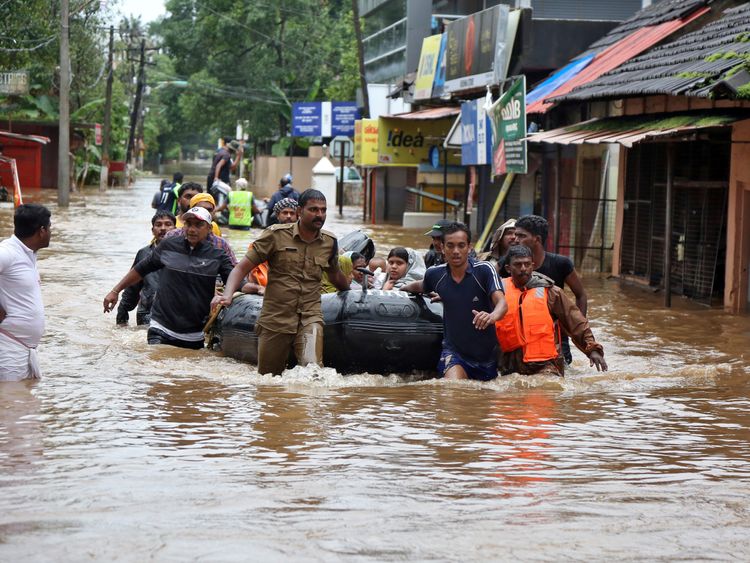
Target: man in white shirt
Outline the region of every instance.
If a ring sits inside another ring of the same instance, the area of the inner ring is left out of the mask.
[[[0,242],[0,381],[18,381],[24,379],[36,379],[40,377],[36,349],[44,332],[44,310],[41,292],[41,282],[36,264],[37,251],[50,245],[51,212],[45,207],[37,204],[24,204],[16,209],[14,217],[14,235]]]

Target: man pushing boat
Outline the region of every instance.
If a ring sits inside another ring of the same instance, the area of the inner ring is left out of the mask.
[[[299,198],[298,219],[295,223],[273,225],[265,230],[231,272],[222,295],[213,298],[212,307],[229,306],[242,280],[258,265],[266,261],[269,265],[268,279],[261,313],[256,329],[258,336],[258,372],[280,375],[285,368],[290,351],[293,350],[299,365],[315,364],[322,365],[323,339],[323,320],[320,302],[321,277],[325,270],[331,283],[340,291],[349,290],[348,281],[339,268],[337,239],[333,234],[322,229],[325,222],[327,209],[324,193],[309,188]]]

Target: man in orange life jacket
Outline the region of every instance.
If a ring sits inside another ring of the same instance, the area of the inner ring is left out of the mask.
[[[506,259],[512,277],[502,279],[508,311],[502,319],[496,322],[496,333],[502,350],[499,367],[502,374],[517,373],[527,375],[544,373],[563,376],[565,363],[562,356],[560,342],[560,327],[564,329],[576,345],[590,360],[590,365],[604,372],[608,369],[604,356],[603,347],[595,341],[586,318],[579,309],[551,279],[533,271],[534,266],[531,249],[523,245],[510,246]]]

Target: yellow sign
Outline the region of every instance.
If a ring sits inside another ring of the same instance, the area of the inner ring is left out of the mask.
[[[424,38],[423,42],[415,85],[414,96],[414,100],[426,99],[430,99],[432,96],[433,83],[436,72],[442,36],[442,33]]]
[[[378,163],[382,165],[403,166],[416,165],[429,162],[429,151],[432,146],[441,146],[454,121],[453,117],[431,120],[416,120],[380,117],[378,121]],[[451,155],[449,159],[449,164],[460,164],[460,160]]]
[[[364,119],[355,121],[354,142],[354,160],[356,165],[363,166],[374,166],[378,165],[378,119]]]

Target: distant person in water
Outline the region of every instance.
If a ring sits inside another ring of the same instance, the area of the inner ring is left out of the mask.
[[[551,279],[534,271],[532,251],[524,245],[516,245],[509,249],[506,260],[511,276],[502,279],[509,311],[496,325],[496,332],[502,352],[499,364],[502,374],[512,373],[529,374],[545,373],[563,376],[565,365],[561,345],[562,327],[580,350],[589,358],[591,366],[596,366],[597,371],[607,371],[608,367],[604,357],[603,347],[595,341],[586,318],[579,309]]]

